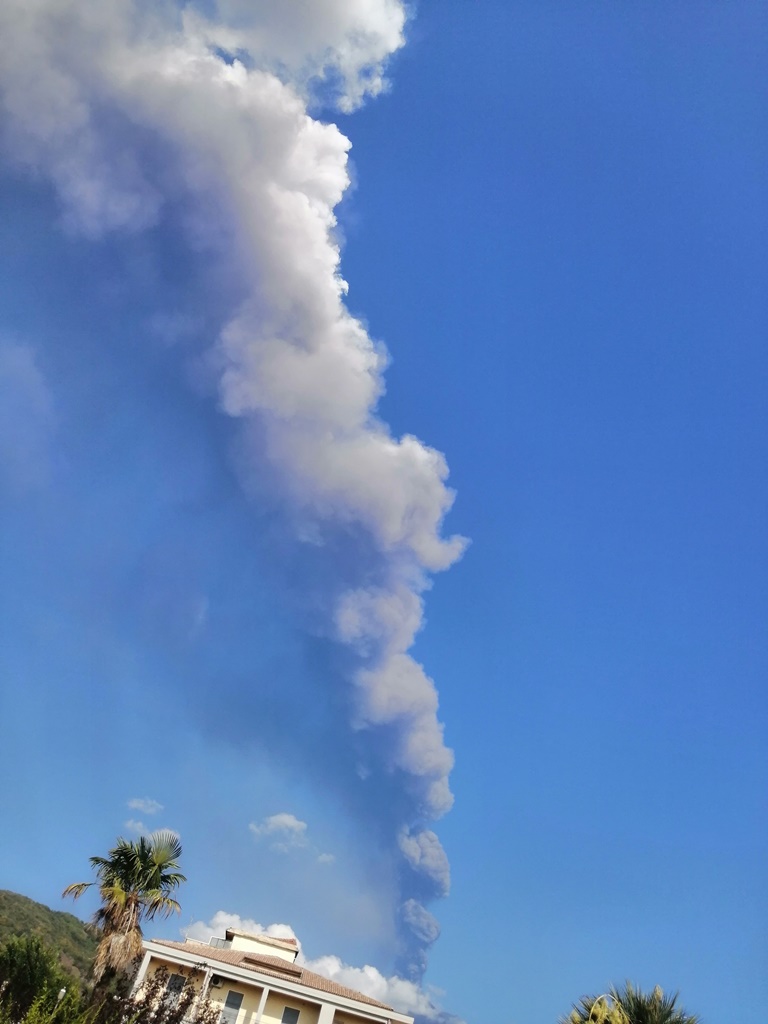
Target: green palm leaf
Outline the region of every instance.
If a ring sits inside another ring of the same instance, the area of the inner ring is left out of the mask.
[[[611,987],[609,993],[598,996],[585,996],[576,1004],[568,1017],[562,1018],[560,1024],[700,1024],[698,1017],[688,1013],[677,1004],[678,994],[666,995],[658,985],[648,994],[627,981],[622,989]]]
[[[180,905],[171,895],[187,878],[177,870],[182,848],[178,835],[170,830],[161,830],[148,837],[143,836],[135,841],[119,837],[107,857],[91,856],[90,861],[96,875],[96,882],[71,884],[62,894],[77,899],[92,885],[98,885],[100,903],[93,920],[101,928],[102,938],[94,964],[94,975],[97,981],[108,971],[124,972],[141,952],[142,940],[141,922],[158,916],[165,917],[175,912],[180,913]]]

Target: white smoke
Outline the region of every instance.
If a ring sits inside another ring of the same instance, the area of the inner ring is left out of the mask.
[[[345,307],[334,211],[348,185],[348,141],[336,126],[311,117],[311,104],[331,101],[348,111],[383,89],[385,61],[402,45],[406,11],[400,0],[321,0],[257,5],[241,0],[179,8],[170,2],[146,6],[132,0],[7,0],[0,9],[0,84],[5,150],[16,163],[45,174],[56,186],[69,228],[93,238],[110,231],[138,232],[159,221],[169,203],[183,203],[192,242],[215,253],[239,299],[211,345],[221,409],[241,422],[252,473],[268,466],[283,502],[320,527],[348,526],[363,531],[379,558],[376,584],[343,592],[331,616],[336,638],[360,656],[352,683],[355,729],[387,731],[382,770],[402,779],[413,809],[398,842],[406,867],[433,887],[417,894],[426,899],[447,891],[447,861],[436,837],[418,823],[441,816],[453,803],[448,780],[454,757],[444,742],[435,685],[408,652],[422,623],[422,595],[429,573],[449,567],[464,550],[464,539],[440,535],[452,499],[444,457],[412,436],[394,437],[375,412],[387,356]],[[410,899],[400,917],[406,922],[425,919]]]
[[[247,0],[218,0],[215,20],[187,14],[187,27],[196,30],[211,44],[232,52],[246,53],[260,66],[289,74],[291,81],[304,93],[315,80],[336,77],[336,101],[342,110],[351,111],[368,96],[376,96],[386,85],[382,70],[386,60],[404,44],[405,9],[401,0],[313,0],[311,4],[294,2],[257,6]]]
[[[48,476],[52,457],[52,438],[55,430],[56,420],[53,397],[33,351],[28,345],[0,341],[0,485],[9,491],[22,492],[42,486]]]

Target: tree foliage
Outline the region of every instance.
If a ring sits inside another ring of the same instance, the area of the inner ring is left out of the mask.
[[[119,838],[106,858],[96,856],[89,858],[96,874],[96,881],[74,883],[65,889],[63,895],[77,899],[93,885],[98,887],[101,904],[94,917],[94,923],[100,928],[102,936],[94,962],[94,978],[98,981],[108,972],[125,972],[141,953],[142,937],[141,921],[181,911],[178,903],[172,894],[186,878],[177,870],[182,848],[178,836],[171,831],[161,830],[148,837],[142,836],[136,841]]]
[[[127,978],[117,990],[99,987],[82,994],[74,980],[56,972],[56,953],[33,936],[24,940],[12,939],[0,949],[0,964],[23,965],[20,970],[2,975],[4,982],[0,982],[0,1024],[218,1024],[221,1009],[208,1000],[198,998],[195,986],[189,982],[190,973],[181,968],[176,972],[184,977],[186,983],[176,997],[167,998],[168,969],[161,968],[133,994]],[[19,951],[26,941],[32,956],[20,956]],[[34,968],[29,972],[25,966],[28,962]],[[63,978],[69,987],[58,985]],[[23,998],[14,998],[19,992]]]
[[[57,953],[45,945],[39,937],[33,935],[11,936],[0,949],[0,1007],[15,1021],[25,1016],[36,1002],[40,1003],[40,1010],[49,1012],[55,1004],[62,989],[76,987],[74,980],[63,972]]]
[[[5,890],[0,890],[0,946],[13,936],[37,936],[48,946],[56,950],[64,970],[81,980],[90,976],[92,965],[98,942],[97,930],[71,914],[53,910],[22,895]]]
[[[622,988],[611,987],[608,993],[597,996],[584,996],[576,1003],[568,1016],[561,1019],[560,1024],[699,1024],[699,1018],[687,1012],[678,1005],[678,993],[668,995],[657,985],[649,994],[627,981]]]
[[[177,998],[167,999],[166,989],[170,973],[166,968],[161,968],[145,981],[135,995],[127,992],[117,997],[113,996],[94,1001],[88,1012],[87,1018],[74,1022],[58,1022],[58,1024],[125,1024],[126,1020],[132,1024],[217,1024],[221,1010],[206,999],[199,999],[194,985],[190,983],[190,973],[181,968],[175,972],[185,978],[184,986]]]

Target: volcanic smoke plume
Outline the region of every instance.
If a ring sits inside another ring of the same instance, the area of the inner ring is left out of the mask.
[[[227,287],[221,301],[230,308],[208,346],[207,367],[214,373],[220,409],[239,424],[239,468],[245,482],[257,479],[299,531],[313,530],[316,543],[345,530],[360,552],[360,566],[327,583],[326,630],[343,649],[351,737],[364,731],[375,740],[372,770],[397,790],[397,816],[389,838],[400,884],[401,971],[418,979],[439,928],[423,904],[448,892],[450,868],[430,823],[451,808],[448,778],[454,757],[443,741],[435,686],[408,652],[422,623],[422,596],[430,573],[447,568],[460,557],[466,542],[440,533],[452,501],[444,457],[412,436],[396,438],[376,415],[386,355],[345,307],[334,211],[348,186],[348,141],[335,125],[316,120],[308,111],[337,107],[347,113],[382,90],[384,63],[403,43],[405,12],[399,0],[289,0],[265,5],[231,0],[182,6],[115,0],[7,0],[0,11],[0,29],[6,42],[0,64],[3,144],[8,160],[47,177],[57,190],[67,230],[91,238],[147,231],[181,207],[190,246],[209,253]]]

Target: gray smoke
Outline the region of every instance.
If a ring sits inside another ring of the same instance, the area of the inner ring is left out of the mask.
[[[379,770],[402,789],[401,812],[391,837],[401,879],[402,971],[418,978],[439,928],[422,903],[448,893],[449,864],[436,835],[425,826],[450,809],[453,755],[444,742],[435,684],[408,652],[423,621],[422,596],[431,572],[446,569],[462,555],[464,539],[442,537],[442,522],[453,501],[443,456],[412,436],[394,437],[376,413],[387,355],[345,307],[334,211],[348,186],[348,141],[336,126],[310,117],[309,104],[322,101],[348,112],[383,89],[385,60],[403,44],[404,6],[399,0],[323,0],[256,5],[238,0],[201,5],[143,4],[129,0],[7,0],[0,11],[3,46],[0,68],[5,154],[19,166],[46,175],[58,191],[68,229],[93,239],[110,232],[141,232],[162,220],[170,204],[182,205],[191,243],[215,256],[231,310],[209,347],[208,368],[214,375],[221,410],[241,425],[240,466],[244,483],[265,482],[302,531],[350,530],[364,539],[371,570],[331,587],[326,632],[349,652],[350,728],[375,738]]]

